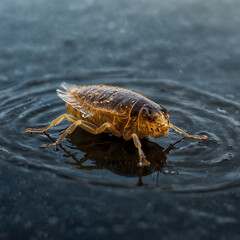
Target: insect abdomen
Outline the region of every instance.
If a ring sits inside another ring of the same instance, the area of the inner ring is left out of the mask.
[[[77,97],[83,101],[82,103],[83,105],[85,104],[92,107],[95,110],[106,110],[113,113],[118,114],[128,114],[130,109],[131,109],[136,102],[140,100],[144,100],[149,101],[148,99],[141,95],[133,91],[121,88],[115,87],[96,85],[92,85],[94,86],[88,86],[84,87],[77,92]]]

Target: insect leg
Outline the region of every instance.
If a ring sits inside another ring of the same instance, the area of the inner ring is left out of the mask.
[[[141,143],[138,137],[134,132],[132,135],[134,143],[134,144],[138,150],[139,156],[139,161],[138,165],[141,166],[149,166],[150,164],[150,162],[146,160],[146,159],[141,147]]]
[[[65,118],[70,122],[72,123],[76,121],[78,121],[76,120],[78,119],[73,116],[69,114],[64,114],[60,116],[53,120],[49,125],[42,129],[27,129],[23,132],[25,133],[26,132],[44,132],[46,131],[53,126],[56,126],[57,125]]]
[[[72,133],[76,128],[76,127],[81,125],[82,123],[82,121],[80,120],[78,120],[76,121],[66,129],[66,131],[59,137],[55,143],[47,145],[43,144],[45,145],[42,145],[42,147],[50,147],[60,144],[60,143],[67,135]]]
[[[87,131],[93,134],[99,134],[103,132],[107,129],[114,135],[118,137],[122,136],[121,135],[121,134],[114,126],[114,125],[108,122],[106,122],[99,127],[98,127],[95,125],[86,121],[82,120],[81,128],[82,128]]]
[[[197,139],[202,140],[206,140],[209,138],[206,136],[196,136],[190,135],[179,128],[175,126],[170,123],[169,126],[169,127],[173,129],[177,132],[184,135],[185,137]]]
[[[41,145],[44,147],[49,147],[57,145],[69,134],[70,134],[75,130],[77,126],[79,126],[85,130],[93,134],[98,134],[104,131],[108,128],[109,128],[112,133],[117,136],[120,136],[120,132],[116,130],[114,126],[110,123],[107,122],[98,128],[97,126],[89,122],[82,120],[77,120],[69,127],[66,130],[58,139],[55,143],[47,145]]]

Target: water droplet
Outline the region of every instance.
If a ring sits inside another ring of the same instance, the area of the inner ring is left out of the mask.
[[[218,108],[217,111],[223,113],[227,113],[224,109],[220,108]]]

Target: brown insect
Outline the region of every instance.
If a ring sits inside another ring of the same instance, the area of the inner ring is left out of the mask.
[[[60,98],[65,101],[68,114],[64,114],[53,120],[49,125],[42,129],[26,129],[25,132],[46,132],[49,128],[58,124],[65,118],[72,124],[66,130],[58,139],[55,143],[43,146],[45,147],[49,147],[57,145],[69,134],[70,134],[79,126],[85,130],[93,134],[99,134],[103,132],[107,133],[111,133],[117,137],[122,137],[126,140],[133,139],[135,145],[138,150],[140,166],[147,166],[151,164],[146,159],[141,147],[141,143],[139,139],[149,136],[156,138],[163,137],[169,133],[169,128],[171,128],[187,137],[202,140],[207,140],[207,136],[191,136],[169,122],[169,115],[164,107],[150,100],[150,99],[143,95],[134,91],[118,87],[102,85],[78,86],[63,83],[62,86],[63,90],[57,89],[57,93]]]

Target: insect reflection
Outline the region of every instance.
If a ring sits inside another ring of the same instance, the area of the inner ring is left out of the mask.
[[[181,142],[184,138],[170,145],[165,149],[157,143],[143,138],[143,148],[148,160],[152,164],[147,168],[141,168],[136,164],[139,160],[136,154],[136,149],[133,143],[107,134],[93,135],[81,129],[77,129],[74,133],[69,136],[68,140],[71,144],[67,151],[60,143],[59,147],[66,153],[67,157],[72,159],[64,162],[78,169],[87,170],[100,170],[106,169],[118,175],[131,178],[134,177],[138,177],[138,181],[137,185],[141,186],[145,185],[142,180],[142,177],[153,174],[154,172],[158,172],[157,179],[157,183],[158,181],[159,172],[166,175],[173,174],[178,174],[178,172],[166,163],[168,153],[173,150],[175,145]],[[85,154],[81,159],[77,159],[75,150],[79,150]],[[55,140],[45,133],[54,143]]]

